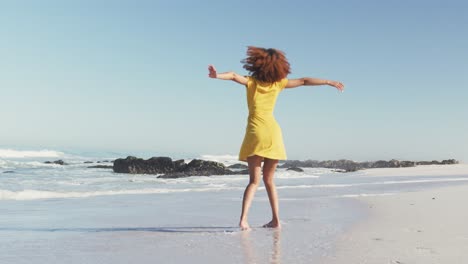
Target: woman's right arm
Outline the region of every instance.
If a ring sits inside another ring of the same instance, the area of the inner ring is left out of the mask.
[[[212,78],[224,80],[231,80],[240,84],[245,85],[247,84],[247,78],[238,74],[234,72],[217,73],[217,72],[214,66],[213,65],[209,65],[208,69],[209,71],[209,77]]]
[[[288,83],[286,84],[285,88],[295,88],[301,86],[323,85],[327,85],[335,87],[337,89],[342,92],[344,89],[344,85],[340,82],[328,80],[320,79],[316,78],[304,77],[305,78],[295,79],[288,79]]]

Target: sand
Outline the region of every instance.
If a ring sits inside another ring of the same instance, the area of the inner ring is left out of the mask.
[[[360,221],[349,231],[341,235],[335,244],[335,252],[329,257],[322,260],[323,263],[360,263],[425,264],[458,264],[468,263],[468,211],[466,207],[468,200],[468,185],[464,182],[463,185],[439,188],[387,196],[362,197],[356,198],[367,205],[369,216],[364,220]],[[380,170],[366,172],[373,176],[395,174],[422,173],[435,175],[448,174],[468,175],[466,166],[443,167],[407,169],[398,171]]]

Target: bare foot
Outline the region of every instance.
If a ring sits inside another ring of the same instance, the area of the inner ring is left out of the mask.
[[[240,226],[241,230],[246,230],[250,229],[250,227],[248,223],[246,222],[248,221],[241,221],[239,224],[239,228]]]
[[[280,222],[276,220],[273,220],[268,223],[262,226],[265,228],[281,228],[281,226]]]

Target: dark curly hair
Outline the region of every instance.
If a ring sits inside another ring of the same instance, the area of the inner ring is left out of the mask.
[[[243,68],[250,72],[251,76],[258,80],[264,82],[271,83],[279,81],[287,76],[290,72],[290,65],[286,58],[284,53],[278,50],[269,48],[270,49],[260,48],[261,47],[248,46],[247,53],[247,58],[240,62],[244,64]]]

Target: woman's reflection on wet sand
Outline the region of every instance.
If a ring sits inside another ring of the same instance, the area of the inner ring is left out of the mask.
[[[252,237],[252,230],[246,230],[241,232],[241,243],[244,255],[244,263],[248,264],[263,263],[265,258],[269,258],[269,263],[274,264],[281,264],[281,229],[273,229],[269,230],[264,230],[268,232],[267,236],[260,236],[255,239],[264,238],[272,238],[272,247],[263,249],[259,252],[256,251],[255,242],[262,244],[261,241],[253,241]],[[268,253],[272,254],[268,256],[257,255],[260,253],[264,253],[266,249]]]

